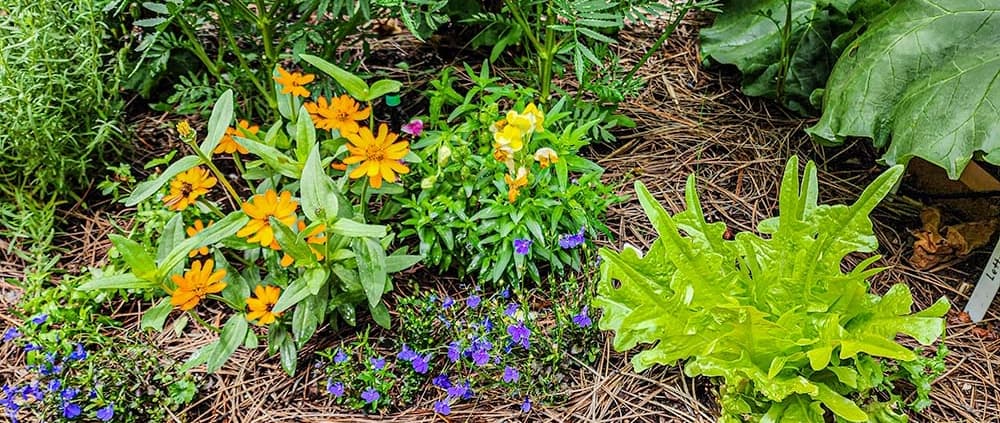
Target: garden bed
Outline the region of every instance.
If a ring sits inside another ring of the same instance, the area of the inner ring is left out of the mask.
[[[600,244],[619,248],[626,244],[647,248],[655,237],[632,190],[633,181],[642,181],[669,212],[683,211],[683,190],[686,176],[695,172],[707,220],[723,222],[734,231],[753,231],[759,221],[774,214],[779,183],[786,159],[794,155],[817,162],[823,202],[848,203],[882,170],[869,144],[860,142],[836,149],[821,150],[802,130],[813,122],[788,115],[771,101],[745,97],[738,92],[738,76],[725,69],[704,70],[698,52],[697,27],[705,21],[695,18],[685,21],[665,46],[640,71],[647,85],[640,95],[621,104],[619,110],[637,123],[636,128],[617,131],[618,145],[595,145],[584,153],[608,170],[602,179],[628,200],[612,207],[606,220],[616,238],[600,240]],[[873,217],[883,259],[876,264],[890,268],[873,279],[873,291],[884,294],[892,282],[910,285],[917,308],[925,308],[944,295],[953,302],[943,343],[949,348],[947,373],[936,381],[932,393],[933,405],[912,420],[933,422],[994,421],[1000,412],[1000,391],[995,376],[1000,367],[995,355],[1000,346],[1000,337],[992,326],[985,330],[959,318],[958,310],[965,302],[988,254],[980,251],[961,262],[929,272],[915,270],[907,261],[913,241],[909,231],[919,227],[919,204],[904,196],[879,206]],[[452,405],[449,421],[714,421],[719,414],[715,390],[708,378],[687,378],[677,367],[657,367],[639,374],[631,370],[630,354],[613,352],[609,334],[600,334],[597,361],[590,363],[572,358],[557,401],[539,397],[528,415],[521,410],[522,403],[501,393],[479,392],[474,400]],[[299,354],[299,370],[293,378],[286,375],[275,357],[267,357],[263,349],[239,351],[215,374],[198,373],[199,395],[191,404],[171,418],[178,421],[209,422],[238,421],[244,422],[369,421],[376,417],[394,421],[435,421],[440,418],[431,407],[434,393],[417,394],[412,407],[381,415],[366,415],[337,406],[322,388],[328,376],[314,366],[319,358],[313,353],[335,346],[356,335],[353,329],[335,330],[326,326]],[[114,227],[130,225],[118,205],[104,204],[85,209],[75,207],[62,211],[74,226],[56,242],[65,251],[58,265],[72,273],[103,262]],[[147,303],[133,302],[108,311],[124,325],[109,336],[149,341],[169,359],[181,361],[217,337],[213,332],[191,325],[181,336],[168,329],[154,336],[137,335],[140,315]],[[413,284],[441,296],[465,297],[458,279],[438,276],[420,267],[396,276],[397,288],[390,296],[408,293]],[[634,63],[659,34],[651,30],[633,30],[622,34],[621,53],[625,64]],[[165,142],[164,120],[144,116],[135,137],[137,151],[150,151]],[[11,381],[26,376],[15,363],[22,363],[21,350],[7,344],[0,347],[0,378]],[[17,288],[4,284],[0,316],[8,325],[23,323],[9,312],[16,302]],[[413,51],[416,41],[403,35],[381,40],[373,48],[399,52]],[[20,261],[12,255],[5,257],[0,277],[20,277]],[[529,302],[541,310],[551,305],[546,297],[535,292]],[[393,330],[374,329],[370,339],[392,341]],[[987,325],[997,321],[1000,311],[996,306],[987,316]],[[140,168],[149,158],[139,153],[132,167]],[[900,386],[897,392],[909,396],[913,388]],[[581,295],[592,286],[585,282],[578,288]],[[420,74],[410,82],[422,87]],[[572,91],[572,80],[561,84]]]

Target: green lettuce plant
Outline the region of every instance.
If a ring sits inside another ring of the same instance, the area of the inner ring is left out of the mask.
[[[906,284],[893,285],[883,297],[869,293],[868,278],[885,269],[871,267],[880,257],[872,256],[845,273],[842,269],[844,257],[855,252],[871,253],[878,247],[868,215],[903,174],[902,166],[893,167],[876,179],[853,205],[818,205],[816,165],[808,163],[800,186],[797,157],[787,163],[779,195],[779,216],[761,222],[757,230],[765,236],[747,232],[736,234],[733,240],[724,239],[724,223],[706,223],[691,175],[685,188],[688,209],[671,217],[640,183],[635,184],[639,200],[660,236],[645,255],[630,245],[620,252],[603,249],[599,253],[604,260],[595,305],[603,309],[599,328],[615,331],[614,346],[619,352],[650,343],[632,359],[637,372],[656,364],[671,365],[683,360],[686,375],[721,377],[722,422],[830,422],[827,410],[839,421],[906,421],[892,409],[896,404],[879,402],[874,393],[889,391],[897,369],[892,363],[916,363],[922,356],[895,341],[897,334],[905,334],[926,346],[942,335],[949,302],[943,298],[925,310],[911,314],[913,300]]]

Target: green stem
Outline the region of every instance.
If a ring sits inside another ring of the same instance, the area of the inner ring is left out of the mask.
[[[217,78],[220,78],[220,72],[218,67],[208,56],[192,27],[182,17],[178,16],[177,20],[182,31],[188,39],[190,43],[189,50],[191,50],[208,69],[211,74]]]
[[[553,30],[546,29],[545,51],[538,56],[541,63],[541,95],[540,102],[546,104],[549,98],[552,75],[552,66],[554,61],[555,51],[555,35]]]
[[[361,223],[366,223],[369,221],[368,204],[367,198],[368,192],[368,186],[369,182],[367,180],[363,180],[363,184],[361,194],[361,203],[360,205],[362,209],[362,214],[364,221]]]
[[[520,10],[516,5],[515,0],[504,0],[514,16],[515,20],[522,28],[522,29],[536,49],[536,51],[541,52],[544,47],[534,33],[534,30],[524,17]]]
[[[227,180],[225,176],[214,164],[209,157],[206,156],[194,142],[193,137],[187,142],[192,148],[204,164],[209,167],[219,182],[223,184],[230,197],[230,205],[235,210],[238,204],[242,202],[238,193]]]
[[[241,176],[248,185],[251,192],[257,192],[252,182],[245,177],[246,171],[241,159],[238,153],[234,151],[232,155],[233,160],[235,166],[240,173]]]
[[[776,93],[779,101],[784,101],[785,80],[790,63],[791,28],[792,22],[792,0],[786,0],[786,15],[784,24],[781,33],[781,56],[776,83]]]
[[[204,327],[216,333],[221,333],[220,329],[214,326],[209,324],[204,320],[196,313],[192,310],[187,311],[191,317],[198,323]]]
[[[258,90],[263,95],[270,100],[269,89],[257,77],[255,72],[248,64],[232,33],[231,24],[225,13],[220,13],[219,16],[223,34],[227,41],[232,52],[236,55],[243,73],[247,75],[253,84]]]

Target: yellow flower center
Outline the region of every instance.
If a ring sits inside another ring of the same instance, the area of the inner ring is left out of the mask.
[[[384,160],[385,154],[385,149],[381,146],[369,145],[365,150],[367,156],[369,160],[380,161]]]

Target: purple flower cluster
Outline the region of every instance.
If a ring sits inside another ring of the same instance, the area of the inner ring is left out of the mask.
[[[409,362],[414,371],[420,374],[425,374],[429,369],[431,354],[421,355],[417,353],[404,344],[401,350],[397,355],[397,359],[401,361]]]
[[[67,386],[66,382],[75,362],[82,362],[88,358],[88,353],[82,344],[77,343],[69,354],[61,358],[58,351],[46,351],[41,346],[28,342],[22,347],[29,356],[29,360],[36,360],[40,364],[27,366],[28,370],[37,372],[37,376],[28,384],[20,386],[5,384],[0,389],[0,407],[11,422],[18,423],[18,415],[22,408],[30,407],[36,402],[40,403],[47,397],[56,399],[62,417],[69,420],[74,420],[84,415],[84,405],[88,404],[92,407],[97,407],[92,417],[102,422],[110,421],[115,415],[114,404],[98,400],[97,390],[90,390],[89,396],[81,396],[79,387]],[[11,342],[24,336],[19,329],[12,327],[4,332],[3,343]],[[44,324],[48,318],[44,313],[29,320],[34,325]]]
[[[529,239],[514,239],[513,242],[514,252],[519,255],[526,255],[529,253],[531,245],[532,245],[533,241]]]
[[[586,328],[592,325],[592,321],[588,313],[588,307],[584,306],[579,313],[573,316],[572,319],[573,323],[582,328]]]
[[[569,234],[565,235],[559,239],[558,243],[561,248],[566,249],[571,249],[577,247],[581,245],[586,241],[585,234],[585,228],[581,227],[577,233],[573,234]]]

